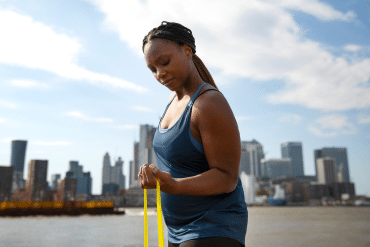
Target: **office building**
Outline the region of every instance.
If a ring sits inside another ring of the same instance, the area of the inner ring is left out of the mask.
[[[53,174],[51,177],[51,189],[53,190],[57,190],[58,186],[58,180],[61,179],[61,175],[59,174]]]
[[[115,166],[112,167],[111,164],[110,157],[108,153],[106,153],[103,158],[103,165],[102,186],[102,192],[103,196],[107,191],[112,192],[113,190],[115,191],[121,188],[125,190],[125,177],[123,174],[123,162],[120,156],[118,159],[115,163]]]
[[[62,180],[58,180],[58,187],[57,191],[54,195],[54,200],[57,201],[76,201],[77,191],[77,183],[78,183],[76,178],[66,178]]]
[[[73,173],[73,178],[79,178],[83,177],[83,166],[81,165],[79,165],[79,161],[70,161],[69,164],[69,171]]]
[[[37,201],[43,201],[45,196],[46,196],[48,184],[47,181],[47,175],[48,161],[46,160],[31,160],[28,165],[28,177],[26,187],[26,200]]]
[[[344,176],[343,169],[343,165],[342,163],[339,167],[339,171],[337,173],[337,182],[340,183],[344,183]]]
[[[239,170],[239,175],[243,172],[244,172],[248,175],[252,175],[257,178],[262,176],[261,167],[261,161],[264,157],[263,146],[255,140],[251,140],[253,141],[242,141],[241,144],[241,160]]]
[[[316,160],[317,168],[317,180],[318,184],[331,184],[335,182],[336,181],[335,176],[336,176],[335,167],[335,159],[329,157],[325,157],[323,158],[319,158]]]
[[[125,189],[125,177],[123,174],[123,165],[124,163],[120,156],[116,162],[115,161],[115,166],[111,168],[111,177],[110,179],[111,183],[117,184],[119,187],[120,188]]]
[[[77,180],[77,186],[76,193],[79,194],[91,195],[92,191],[92,179],[90,173],[91,172],[83,172],[83,167],[81,164],[80,166],[78,161],[70,161],[69,164],[69,170],[66,174],[66,178],[72,178]]]
[[[110,182],[110,172],[111,164],[110,157],[108,153],[108,152],[104,155],[103,160],[103,165],[102,180],[102,184],[109,184]]]
[[[0,166],[0,202],[5,201],[9,201],[11,197],[12,187],[13,177],[14,167],[10,166]]]
[[[77,179],[77,194],[81,194],[90,195],[92,194],[92,178],[90,172],[84,172],[82,177]]]
[[[262,159],[261,162],[261,176],[266,177],[270,177],[268,178],[274,179],[285,176],[292,176],[293,172],[292,170],[291,159],[287,158],[284,158],[280,159]]]
[[[138,147],[138,164],[137,175],[139,171],[139,167],[144,164],[149,164],[147,165],[153,164],[157,165],[156,164],[155,156],[153,148],[153,143],[154,135],[157,129],[153,126],[147,125],[140,125],[140,139]]]
[[[302,155],[302,143],[300,142],[286,142],[281,144],[281,150],[282,158],[289,158],[291,159],[292,171],[292,175],[297,176],[304,176],[303,153]]]
[[[337,181],[337,175],[339,171],[339,168],[342,167],[341,169],[342,169],[343,182],[350,182],[349,166],[348,161],[347,154],[347,150],[348,149],[344,148],[330,147],[332,148],[324,148],[316,150],[314,150],[315,167],[316,171],[316,177],[318,172],[317,169],[317,162],[316,162],[318,158],[329,157],[333,158],[335,161],[335,169],[336,178],[335,178]]]
[[[134,186],[137,182],[137,178],[135,178],[135,168],[134,161],[132,160],[130,161],[129,162],[129,186],[127,187],[132,188],[136,186]]]
[[[132,161],[132,165],[130,162],[130,178],[129,187],[131,188],[135,188],[139,187],[138,175],[139,171],[139,142],[134,142],[134,160]]]
[[[13,140],[11,143],[11,159],[10,164],[13,168],[13,182],[12,191],[23,189],[25,188],[24,171],[25,157],[26,153],[27,141],[25,140]]]
[[[130,166],[130,188],[135,188],[139,187],[138,175],[140,166],[144,164],[156,164],[155,154],[153,147],[153,140],[156,129],[154,126],[148,125],[140,125],[140,138],[139,142],[134,142],[134,158],[133,162],[134,164],[132,170]]]

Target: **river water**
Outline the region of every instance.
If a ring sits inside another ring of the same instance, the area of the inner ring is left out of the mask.
[[[248,230],[246,238],[246,246],[268,247],[275,246],[370,246],[370,207],[249,207],[249,216]],[[114,247],[118,246],[129,247],[143,246],[143,223],[142,208],[127,208],[125,216],[108,216],[46,217],[40,216],[34,217],[12,218],[8,217],[0,218],[0,246],[15,246],[19,247],[28,246],[101,246]],[[157,225],[155,209],[150,207],[148,220],[149,224],[149,246],[158,246],[157,237]]]

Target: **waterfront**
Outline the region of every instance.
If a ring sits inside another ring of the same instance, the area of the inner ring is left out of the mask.
[[[249,218],[248,231],[246,239],[246,246],[340,246],[370,246],[370,207],[249,207]],[[120,246],[130,247],[143,246],[143,217],[141,208],[127,208],[125,216],[110,216],[46,217],[42,216],[15,218],[8,217],[0,218],[0,246],[94,246],[107,246],[111,247]],[[155,208],[149,208],[149,240],[150,246],[158,246],[157,239],[157,228]]]

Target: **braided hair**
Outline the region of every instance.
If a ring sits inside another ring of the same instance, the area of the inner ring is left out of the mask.
[[[195,54],[196,52],[195,40],[192,34],[192,31],[179,23],[163,21],[160,26],[152,29],[144,38],[142,47],[143,51],[146,44],[151,40],[158,38],[169,40],[176,42],[179,46],[188,45],[192,50],[193,54],[192,59],[195,66],[198,72],[201,77],[205,82],[210,84],[218,89],[210,73],[200,58]]]

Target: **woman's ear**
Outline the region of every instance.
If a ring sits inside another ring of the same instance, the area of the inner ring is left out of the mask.
[[[184,47],[183,48],[187,57],[192,58],[192,54],[193,55],[191,47],[186,44],[182,46]]]

